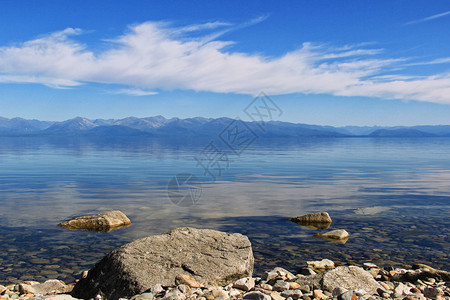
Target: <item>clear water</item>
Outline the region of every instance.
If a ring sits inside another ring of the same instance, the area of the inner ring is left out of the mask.
[[[39,138],[0,138],[0,283],[57,278],[70,282],[79,277],[81,271],[88,269],[115,247],[138,238],[161,233],[180,226],[188,226],[243,233],[249,236],[254,249],[257,274],[276,265],[294,271],[308,260],[328,258],[338,262],[361,263],[369,260],[382,265],[424,263],[449,271],[450,228],[450,138],[339,138],[258,140],[238,156],[228,151],[229,165],[214,181],[204,171],[194,158],[199,156],[210,141],[166,141],[154,139],[131,139],[95,141],[72,138],[63,139]],[[60,222],[74,216],[104,212],[109,210],[121,210],[132,219],[132,226],[108,232],[71,231],[55,226]],[[313,236],[320,231],[288,222],[287,218],[316,211],[328,211],[333,219],[331,229],[346,229],[351,235],[346,244],[338,244]],[[167,195],[167,183],[178,173],[192,173],[201,180],[202,194],[196,205],[185,207],[174,205]]]

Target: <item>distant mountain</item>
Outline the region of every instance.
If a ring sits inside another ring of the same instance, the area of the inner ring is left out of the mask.
[[[370,134],[369,135],[369,136],[374,137],[434,137],[438,136],[438,135],[427,132],[422,131],[412,128],[401,128],[399,129],[380,129],[375,131]]]
[[[18,118],[9,119],[0,117],[0,136],[74,136],[99,138],[120,137],[155,137],[188,138],[217,136],[232,124],[236,120],[229,118],[204,118],[200,117],[183,119],[177,118],[166,119],[162,116],[154,116],[145,118],[129,117],[121,119],[101,119],[91,120],[82,117],[78,117],[60,122],[29,120]],[[265,122],[261,129],[259,122],[244,122],[248,129],[261,137],[271,138],[294,137],[403,137],[450,137],[450,125],[424,126],[414,126],[410,127],[398,126],[394,127],[366,126],[350,126],[340,127],[300,124],[277,121]]]
[[[80,117],[76,117],[76,118],[61,122],[55,123],[46,129],[41,132],[44,134],[48,134],[52,135],[59,134],[71,134],[69,135],[77,134],[81,132],[86,131],[93,128],[99,126],[89,120],[85,118]]]
[[[30,133],[46,129],[54,123],[52,122],[33,120],[28,120],[20,118],[16,118],[10,119],[0,117],[0,134],[23,134]]]

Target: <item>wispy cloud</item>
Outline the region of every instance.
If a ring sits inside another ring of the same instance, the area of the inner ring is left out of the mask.
[[[433,20],[439,18],[449,15],[450,15],[450,11],[447,11],[442,13],[436,14],[431,16],[416,20],[411,21],[404,24],[405,25],[411,25],[416,24]]]
[[[444,64],[450,63],[450,57],[446,57],[448,58],[442,58],[436,59],[429,61],[418,62],[412,63],[407,64],[407,66],[414,66],[427,65]]]
[[[141,89],[132,88],[128,89],[121,89],[113,93],[118,94],[125,94],[135,96],[147,96],[154,95],[158,94],[158,92],[143,90]]]
[[[383,49],[372,49],[365,44],[336,47],[305,42],[300,48],[277,57],[269,57],[232,51],[233,41],[218,40],[224,31],[240,26],[226,23],[211,23],[194,25],[178,28],[159,22],[147,22],[130,27],[127,32],[113,40],[108,41],[107,48],[102,52],[93,52],[88,46],[76,41],[76,35],[82,32],[77,29],[68,29],[13,46],[0,47],[0,83],[18,82],[38,83],[53,87],[74,87],[88,83],[112,84],[126,86],[119,92],[138,96],[155,94],[154,90],[170,90],[174,89],[255,95],[262,90],[269,94],[309,93],[348,96],[364,96],[391,99],[416,100],[450,104],[450,73],[441,73],[430,76],[415,77],[410,74],[398,74],[399,70],[408,58],[398,57],[387,58]],[[246,23],[253,24],[263,21],[262,17]],[[378,57],[383,52],[384,58]]]

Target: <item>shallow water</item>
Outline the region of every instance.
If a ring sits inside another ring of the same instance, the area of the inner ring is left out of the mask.
[[[254,248],[257,274],[274,266],[282,266],[292,271],[304,265],[305,260],[328,258],[336,261],[361,263],[369,260],[380,264],[425,263],[438,268],[450,270],[449,248],[450,184],[450,138],[342,138],[257,140],[238,157],[214,140],[220,149],[228,154],[228,168],[219,173],[210,169],[217,177],[214,181],[196,161],[210,141],[206,139],[193,142],[132,139],[95,141],[82,139],[0,138],[0,283],[22,280],[56,278],[71,282],[115,247],[138,238],[161,233],[180,226],[188,226],[238,232],[248,235]],[[74,216],[114,210],[122,210],[133,221],[131,226],[106,233],[68,230],[56,226],[59,222]],[[313,236],[320,231],[288,222],[287,218],[315,211],[328,211],[334,220],[330,229],[345,229],[352,235],[346,244],[337,244]],[[168,197],[167,184],[178,173],[192,173],[201,182],[201,196],[193,206],[176,206]]]

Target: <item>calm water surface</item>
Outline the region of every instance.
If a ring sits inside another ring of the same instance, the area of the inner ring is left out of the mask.
[[[157,140],[110,140],[96,141],[75,139],[0,138],[0,284],[22,280],[56,278],[71,282],[115,247],[138,238],[162,233],[180,226],[188,226],[243,233],[249,236],[254,249],[257,274],[276,265],[294,271],[308,260],[328,258],[338,262],[373,262],[383,265],[421,262],[450,271],[450,247],[450,138],[418,138],[410,139],[388,138],[340,138],[268,140],[259,139],[239,156],[228,153],[229,165],[214,182],[194,160],[210,141],[172,142]],[[119,209],[130,217],[133,225],[107,233],[68,230],[55,226],[60,222],[74,216],[103,212]],[[346,244],[338,244],[313,236],[320,231],[288,222],[287,218],[316,211],[328,211],[334,220],[330,229],[345,229],[352,235]],[[202,194],[196,205],[185,207],[174,205],[167,196],[167,183],[177,173],[192,173],[201,180]]]

